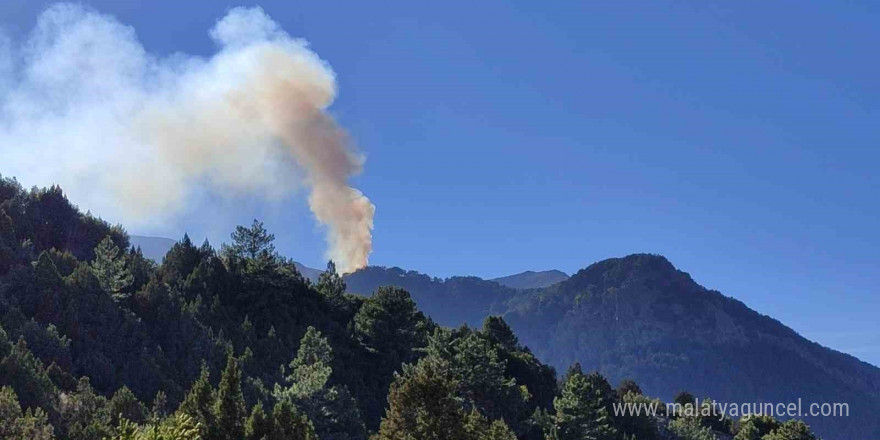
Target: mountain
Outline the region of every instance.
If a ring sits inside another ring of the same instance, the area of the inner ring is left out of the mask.
[[[546,271],[527,271],[517,274],[496,278],[490,280],[505,286],[517,289],[529,289],[546,287],[568,279],[570,277],[563,272],[558,270],[548,270]]]
[[[56,427],[59,440],[79,439],[84,425],[98,439],[112,436],[114,413],[145,422],[149,411],[141,402],[165,401],[172,413],[188,394],[202,396],[184,410],[209,432],[222,428],[214,422],[221,416],[243,427],[248,408],[261,401],[274,410],[273,419],[288,420],[271,389],[295,390],[285,369],[313,353],[322,352],[320,363],[293,370],[294,375],[317,371],[324,378],[308,376],[324,395],[302,409],[334,408],[334,415],[315,415],[316,428],[332,435],[334,420],[376,431],[388,403],[396,400],[394,420],[403,420],[413,404],[429,408],[441,403],[464,421],[465,410],[480,408],[474,423],[505,420],[521,440],[541,438],[568,422],[568,413],[557,412],[553,428],[532,417],[536,409],[573,408],[583,422],[617,425],[632,439],[638,427],[625,420],[610,420],[579,394],[597,392],[605,407],[621,399],[602,375],[586,375],[580,367],[569,369],[562,390],[548,361],[561,370],[576,362],[616,380],[633,377],[648,394],[668,398],[681,388],[725,402],[763,402],[848,403],[851,416],[809,420],[826,438],[841,440],[879,438],[880,372],[877,368],[809,341],[773,319],[754,312],[740,302],[700,286],[661,256],[642,254],[601,261],[550,287],[522,290],[474,277],[435,278],[399,268],[369,267],[346,276],[349,291],[372,296],[344,295],[341,280],[333,279],[320,291],[297,274],[291,261],[269,252],[272,240],[260,223],[239,232],[238,245],[258,244],[255,254],[232,250],[223,258],[210,246],[196,244],[184,235],[156,266],[137,253],[121,252],[132,244],[124,230],[76,209],[57,186],[26,191],[14,180],[0,178],[0,389],[0,413],[14,415],[14,426]],[[390,385],[400,371],[408,382],[396,389],[438,389],[424,397],[388,394]],[[400,369],[423,355],[428,360],[414,369]],[[471,328],[443,329],[434,324],[469,324]],[[505,316],[486,320],[479,330],[472,329],[490,314]],[[47,438],[30,432],[10,438]],[[232,404],[214,406],[213,397]],[[409,289],[377,289],[390,284]],[[366,439],[362,428],[352,439]],[[221,387],[212,389],[222,370]]]
[[[140,247],[145,257],[153,260],[160,263],[166,254],[176,242],[175,240],[161,237],[154,237],[134,235],[130,235],[130,241],[132,246],[136,247]]]
[[[516,295],[518,291],[495,282],[471,276],[460,276],[443,279],[433,277],[413,271],[407,271],[397,267],[390,268],[375,266],[368,266],[344,277],[349,292],[365,295],[370,295],[382,286],[395,286],[408,290],[421,309],[440,325],[457,326],[465,323],[474,326],[478,326],[487,315],[503,313],[505,301]]]
[[[320,269],[317,269],[305,266],[298,262],[294,261],[293,263],[296,268],[301,274],[312,282],[317,282],[319,277],[324,271]]]
[[[597,262],[557,284],[540,289],[516,290],[491,281],[458,277],[442,280],[398,268],[366,268],[347,277],[351,291],[368,294],[380,285],[390,284],[407,288],[423,311],[443,325],[476,324],[487,314],[502,314],[520,338],[538,357],[561,371],[577,361],[587,370],[598,370],[614,383],[627,377],[635,380],[647,394],[669,399],[680,390],[687,390],[700,397],[710,397],[720,402],[804,402],[804,412],[810,403],[848,403],[850,417],[803,417],[823,436],[830,439],[880,438],[880,369],[858,359],[811,342],[779,322],[748,308],[744,303],[698,285],[687,273],[678,270],[667,260],[659,255],[639,254]]]

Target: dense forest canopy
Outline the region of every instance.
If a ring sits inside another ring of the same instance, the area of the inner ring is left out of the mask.
[[[15,180],[0,178],[0,439],[119,439],[290,440],[297,439],[452,440],[699,439],[724,438],[778,440],[816,439],[803,422],[755,418],[734,421],[715,414],[620,415],[613,409],[618,403],[653,403],[632,380],[615,387],[603,376],[574,364],[560,377],[525,346],[503,318],[489,315],[479,327],[443,327],[421,312],[407,290],[383,286],[369,296],[351,295],[332,263],[314,284],[301,276],[292,261],[274,251],[273,236],[258,221],[234,230],[229,244],[216,249],[209,243],[195,244],[185,235],[159,264],[145,258],[139,249],[130,247],[128,233],[72,206],[58,187],[24,190]]]

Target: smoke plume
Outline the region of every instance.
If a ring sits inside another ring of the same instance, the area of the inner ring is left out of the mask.
[[[0,35],[0,170],[34,184],[61,184],[76,203],[136,225],[178,214],[197,192],[206,188],[218,194],[253,195],[272,200],[303,184],[309,189],[309,205],[317,220],[327,227],[328,254],[343,273],[365,266],[371,249],[374,207],[360,191],[348,185],[349,178],[361,170],[363,160],[327,110],[337,94],[334,71],[301,40],[292,38],[259,8],[234,8],[209,31],[218,48],[210,58],[180,54],[164,57],[150,55],[137,40],[133,29],[108,16],[75,5],[61,4],[44,11],[27,41],[18,50]]]

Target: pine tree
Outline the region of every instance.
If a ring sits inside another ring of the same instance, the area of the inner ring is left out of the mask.
[[[626,379],[621,381],[616,390],[617,394],[619,398],[623,398],[627,393],[631,393],[641,395],[642,391],[636,382],[630,379]]]
[[[779,422],[772,417],[764,415],[755,415],[744,417],[740,422],[739,430],[733,440],[761,440],[768,434],[779,427]]]
[[[224,248],[224,254],[253,260],[266,259],[270,259],[277,256],[273,242],[275,238],[274,234],[270,234],[265,228],[262,222],[255,219],[250,228],[242,226],[236,226],[236,230],[231,234],[232,244]]]
[[[228,440],[241,440],[245,434],[245,428],[244,424],[247,416],[243,394],[241,388],[241,371],[237,359],[230,353],[227,359],[227,365],[222,374],[216,395],[213,414],[216,420],[219,439]]]
[[[337,271],[335,263],[331,260],[327,264],[326,270],[320,274],[319,278],[315,287],[321,293],[330,300],[332,304],[340,304],[345,293],[347,287],[342,277]]]
[[[0,275],[4,274],[14,265],[16,256],[14,251],[19,247],[15,236],[15,231],[13,222],[4,209],[0,207]]]
[[[217,425],[213,410],[215,401],[214,391],[210,382],[210,373],[207,366],[203,364],[201,370],[200,376],[192,386],[180,406],[179,411],[184,414],[192,418],[200,427],[201,436],[207,439],[216,429]]]
[[[28,348],[24,338],[20,337],[15,345],[9,347],[5,332],[0,327],[0,354],[8,350],[8,355],[4,357],[0,356],[0,385],[10,385],[19,393],[20,403],[25,407],[41,407],[48,408],[52,406],[57,394],[58,390],[49,377],[43,364]]]
[[[64,286],[64,281],[57,269],[48,252],[44,251],[40,255],[38,259],[34,264],[34,277],[35,283],[39,290],[39,296],[33,306],[33,312],[37,320],[44,322],[57,322],[61,321],[63,310],[62,298]]]
[[[425,346],[427,334],[428,321],[418,309],[407,291],[393,287],[381,287],[373,296],[366,299],[353,318],[354,336],[367,353],[361,358],[363,375],[370,378],[372,393],[365,395],[361,393],[360,398],[365,420],[373,421],[381,418],[387,390],[393,379],[394,372],[399,370],[402,364],[415,362],[420,354],[416,349]],[[370,425],[370,429],[375,429],[375,425]]]
[[[268,439],[272,432],[272,420],[268,418],[263,409],[262,404],[256,404],[253,408],[249,417],[246,423],[246,440],[264,440]]]
[[[715,440],[716,438],[711,429],[700,425],[698,420],[696,418],[688,417],[684,417],[676,419],[669,423],[668,428],[676,436],[675,438],[682,440]]]
[[[450,372],[460,384],[456,394],[468,408],[474,408],[490,419],[504,419],[517,431],[533,411],[528,410],[527,402],[529,398],[528,391],[516,384],[515,380],[506,376],[506,363],[500,357],[499,351],[501,347],[477,333],[466,328],[455,332],[438,329],[430,339],[426,352],[429,357],[443,360],[448,363]]]
[[[812,433],[808,425],[801,421],[797,420],[788,420],[775,429],[761,440],[818,440],[818,437]]]
[[[518,440],[513,431],[501,420],[489,420],[474,409],[469,414],[465,423],[465,428],[467,432],[469,440]]]
[[[394,369],[402,363],[411,362],[415,356],[414,348],[424,346],[426,335],[426,320],[423,314],[419,312],[414,301],[406,290],[394,287],[380,287],[373,297],[368,298],[354,318],[356,338],[369,350],[378,353],[383,361]]]
[[[502,317],[498,316],[488,316],[483,323],[483,333],[489,337],[493,341],[499,344],[504,348],[508,350],[515,350],[519,348],[519,341],[513,331]]]
[[[291,402],[284,400],[277,403],[273,409],[272,420],[272,430],[267,440],[319,440],[314,428],[308,418],[298,412]]]
[[[127,386],[123,386],[113,395],[109,401],[109,409],[113,425],[117,424],[120,418],[126,419],[136,423],[142,423],[147,420],[148,413],[147,409],[137,398]]]
[[[414,366],[406,365],[402,374],[395,377],[388,398],[388,407],[377,434],[370,440],[471,440],[466,426],[466,415],[455,395],[459,384],[450,373],[448,365],[441,360],[424,358]]]
[[[327,340],[320,332],[310,325],[300,343],[296,358],[290,362],[291,374],[286,378],[293,386],[293,390],[297,397],[304,397],[315,393],[324,388],[332,372],[332,349]]]
[[[112,294],[115,300],[124,300],[131,294],[124,292],[133,282],[133,277],[127,266],[125,256],[115,244],[109,234],[101,241],[95,249],[95,258],[91,264],[92,270],[104,290]]]
[[[580,365],[576,364],[567,372],[560,394],[554,401],[554,406],[556,413],[551,435],[554,440],[576,440],[585,439],[608,440],[616,439],[617,433],[612,415],[613,391],[605,379],[597,373],[586,375],[582,372]]]
[[[305,410],[306,414],[313,422],[316,432],[322,440],[354,440],[366,438],[366,432],[356,403],[346,387],[342,386],[327,386],[331,373],[332,349],[328,341],[318,330],[310,326],[301,341],[297,356],[290,364],[291,374],[286,377],[289,386],[284,388],[276,384],[274,395],[278,401],[289,400]]]
[[[6,386],[0,388],[0,439],[9,440],[50,440],[55,438],[53,427],[49,424],[47,415],[40,407],[34,410],[29,409],[23,413],[14,390],[10,387]]]

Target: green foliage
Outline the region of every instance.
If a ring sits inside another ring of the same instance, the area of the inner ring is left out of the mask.
[[[140,426],[130,421],[123,419],[116,429],[116,434],[108,439],[111,440],[202,440],[203,438],[200,434],[200,426],[191,418],[184,414],[179,414],[170,417],[158,424],[151,424],[147,426]]]
[[[552,440],[568,440],[585,439],[610,440],[615,439],[618,434],[613,418],[613,410],[614,392],[606,379],[597,373],[586,375],[582,372],[580,365],[575,364],[567,373],[559,396],[553,401],[556,412],[551,433]]]
[[[740,423],[739,430],[733,440],[817,440],[818,438],[803,421],[795,420],[789,420],[784,422],[780,422],[769,416],[749,416],[742,419]]]
[[[492,341],[500,345],[507,350],[515,350],[519,348],[519,341],[513,331],[503,318],[499,316],[489,316],[484,320],[482,330],[485,335]]]
[[[245,422],[247,415],[244,399],[241,388],[241,371],[237,359],[230,353],[228,357],[226,367],[222,374],[214,403],[213,411],[217,429],[217,439],[228,440],[239,440],[245,437]]]
[[[264,261],[276,258],[277,254],[273,243],[275,238],[274,234],[270,234],[265,228],[262,222],[255,219],[250,228],[242,226],[237,226],[235,231],[231,234],[232,242],[228,247],[224,248],[224,255],[243,259],[258,260]]]
[[[247,420],[246,425],[246,430],[245,440],[260,440],[268,438],[272,431],[272,419],[268,418],[263,408],[262,404],[258,404],[253,407],[250,415]]]
[[[276,383],[274,395],[278,401],[290,401],[302,408],[314,424],[317,435],[324,440],[333,440],[366,439],[366,432],[357,405],[345,386],[328,386],[328,381],[332,373],[332,350],[328,341],[315,327],[309,327],[301,342],[296,358],[290,363],[291,374],[285,378],[289,386],[285,388]]]
[[[449,331],[437,329],[430,339],[426,352],[429,358],[442,360],[448,367],[449,371],[458,383],[457,395],[464,403],[466,407],[474,409],[489,419],[502,419],[511,423],[516,431],[522,431],[521,424],[532,414],[528,407],[528,401],[530,397],[526,388],[518,385],[515,379],[507,376],[506,364],[498,353],[503,349],[481,335],[464,327],[459,335]]]
[[[733,440],[762,440],[765,435],[769,434],[774,430],[778,428],[780,424],[773,417],[761,415],[759,416],[752,416],[744,417],[740,422],[739,430]]]
[[[362,408],[368,420],[377,420],[381,414],[383,398],[393,377],[394,372],[398,370],[402,364],[415,361],[419,356],[417,349],[426,346],[428,321],[418,309],[407,291],[392,287],[382,287],[371,297],[366,299],[354,318],[354,336],[366,352],[360,360],[369,371],[376,386],[373,393],[365,395]]]
[[[314,428],[309,420],[306,416],[299,413],[291,402],[284,400],[277,403],[273,409],[272,418],[272,429],[266,440],[318,440],[318,436],[315,433]]]
[[[47,415],[40,407],[34,410],[30,409],[23,413],[19,404],[17,395],[11,387],[3,386],[0,390],[0,439],[9,440],[47,440],[54,439],[54,430],[48,421]]]
[[[148,418],[148,412],[146,406],[141,402],[137,398],[127,386],[122,386],[111,398],[108,403],[108,409],[113,425],[119,424],[120,418],[137,423],[143,423]]]
[[[550,409],[556,392],[556,373],[553,368],[541,363],[528,348],[521,345],[513,332],[504,319],[497,316],[488,316],[484,322],[483,329],[481,335],[496,344],[499,360],[505,364],[505,376],[515,379],[517,384],[525,387],[530,397],[528,401],[528,411],[533,412],[538,408]]]
[[[20,401],[23,407],[28,408],[47,407],[54,404],[58,391],[48,375],[41,361],[35,357],[28,348],[24,339],[20,338],[16,344],[10,347],[4,332],[0,326],[0,353],[9,352],[6,356],[0,359],[0,385],[11,386],[19,395]]]
[[[286,377],[287,382],[291,384],[291,387],[275,393],[279,399],[287,397],[294,399],[305,397],[316,393],[324,388],[332,372],[331,362],[332,358],[332,350],[326,338],[324,338],[318,330],[310,326],[302,339],[296,357],[289,365],[291,370],[290,375]]]
[[[327,264],[326,270],[321,273],[315,286],[317,290],[333,302],[339,303],[346,291],[346,285],[342,277],[337,271],[335,263],[331,260]]]
[[[642,391],[636,382],[630,379],[626,379],[621,381],[616,390],[618,396],[621,400],[626,394],[631,393],[641,395]]]
[[[502,420],[491,420],[482,415],[475,407],[466,412],[458,396],[461,385],[445,359],[429,356],[422,359],[415,365],[406,365],[402,374],[395,376],[388,399],[388,409],[378,431],[370,440],[512,440],[517,438],[512,431]]]
[[[183,414],[187,415],[199,425],[202,436],[207,438],[210,428],[217,426],[213,410],[215,399],[213,390],[210,381],[210,373],[207,366],[203,364],[200,375],[190,389],[180,407],[179,411]]]
[[[354,319],[356,336],[363,345],[383,358],[388,365],[399,365],[413,360],[416,356],[415,348],[423,346],[426,336],[427,322],[424,316],[417,308],[409,293],[403,289],[392,287],[383,287],[367,300],[358,312]]]
[[[460,403],[455,397],[459,384],[450,372],[447,364],[439,360],[424,358],[414,366],[410,365],[405,366],[402,374],[396,376],[391,388],[388,399],[388,409],[382,421],[378,433],[370,440],[467,440],[467,431],[465,425],[466,415]]]
[[[72,440],[102,440],[112,434],[111,419],[107,399],[95,393],[91,386],[88,378],[82,378],[78,381],[76,392],[62,395],[60,401],[59,410],[63,425],[67,429],[60,437]]]
[[[763,438],[762,440],[817,440],[817,438],[811,431],[808,425],[801,421],[797,420],[788,420]]]
[[[130,293],[125,290],[133,283],[133,276],[127,266],[125,255],[114,242],[112,238],[108,234],[99,244],[95,249],[95,259],[91,262],[91,267],[102,288],[107,292],[111,293],[115,299],[120,300],[127,299]]]
[[[465,424],[465,430],[469,439],[476,440],[516,440],[517,438],[513,430],[500,420],[490,420],[485,417],[476,410],[472,410],[468,415]]]
[[[0,387],[0,438],[80,440],[287,439],[363,440],[369,426],[379,439],[536,440],[547,434],[552,438],[653,439],[653,421],[643,417],[611,417],[611,402],[648,402],[635,383],[622,383],[616,393],[600,375],[571,371],[558,393],[555,373],[522,344],[505,320],[495,315],[485,320],[481,329],[440,330],[416,308],[416,302],[404,288],[382,287],[371,298],[346,294],[346,286],[364,286],[363,278],[383,274],[383,284],[413,287],[417,299],[441,322],[479,322],[491,311],[524,304],[521,293],[471,276],[440,280],[397,269],[366,268],[343,280],[332,263],[314,286],[305,281],[290,261],[276,254],[272,235],[258,222],[235,230],[232,243],[219,254],[206,242],[198,247],[185,235],[158,267],[130,245],[125,231],[75,209],[58,187],[25,191],[15,181],[0,178]],[[530,323],[545,342],[577,332],[579,341],[606,340],[612,333],[653,335],[653,328],[630,328],[642,318],[621,306],[621,314],[603,314],[609,304],[645,293],[631,286],[657,286],[715,297],[690,285],[686,275],[670,275],[669,264],[643,256],[601,265],[532,297],[544,302],[536,315],[540,320],[559,310],[590,322],[559,333],[547,322]],[[745,420],[736,440],[813,439],[806,426],[792,421],[768,427]],[[709,417],[683,417],[673,425],[698,437],[711,427],[729,431],[729,420],[719,425]],[[638,346],[607,346],[586,353],[575,343],[577,356],[601,366],[600,358]],[[641,378],[641,371],[612,363],[607,372]],[[785,356],[762,350],[759,364],[784,361]],[[647,312],[668,316],[673,309],[653,302]],[[511,312],[505,315],[518,330],[530,324]],[[648,381],[644,389],[672,393],[661,383]],[[656,361],[672,366],[681,359],[666,357]],[[682,303],[674,307],[698,310],[700,304]],[[154,401],[149,413],[142,402]]]
[[[628,413],[622,415],[617,418],[617,425],[618,429],[624,438],[634,438],[640,440],[650,440],[659,438],[658,427],[655,419],[647,414],[646,409],[638,414]],[[631,408],[657,408],[657,414],[662,414],[665,409],[665,405],[657,399],[652,399],[639,393],[628,391],[622,397],[619,402],[625,405],[629,404]],[[617,387],[619,392],[624,387]]]
[[[695,405],[696,399],[694,395],[687,391],[679,391],[674,397],[673,402],[683,407],[690,405]]]
[[[710,429],[701,425],[698,420],[691,418],[679,418],[671,421],[668,427],[671,432],[676,435],[679,440],[717,440],[711,429]]]

